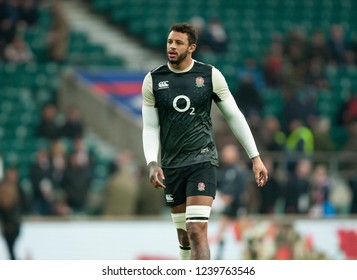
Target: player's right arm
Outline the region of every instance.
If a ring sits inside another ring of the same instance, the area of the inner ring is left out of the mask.
[[[150,181],[154,187],[159,188],[166,188],[161,181],[165,177],[161,168],[158,164],[158,158],[160,146],[160,142],[159,137],[160,129],[158,113],[157,108],[155,108],[155,100],[152,89],[152,78],[149,72],[145,77],[143,82],[142,89],[143,103],[142,108],[143,130],[142,136],[143,144],[143,148],[146,161],[149,169],[149,173]]]
[[[232,130],[234,134],[238,140],[242,145],[246,151],[253,164],[253,170],[256,182],[259,187],[264,186],[268,180],[268,172],[263,163],[261,159],[253,136],[249,126],[243,114],[237,105],[233,97],[223,76],[220,71],[215,68],[212,69],[213,85],[213,89],[220,101],[216,102],[218,107],[224,116]]]

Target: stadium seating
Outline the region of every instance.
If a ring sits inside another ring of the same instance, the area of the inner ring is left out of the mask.
[[[261,61],[264,52],[270,43],[273,35],[278,31],[283,35],[291,28],[297,26],[310,34],[317,28],[328,34],[331,23],[342,22],[349,35],[357,26],[357,3],[351,0],[341,1],[334,0],[306,1],[271,1],[267,0],[237,1],[232,0],[226,1],[207,0],[188,1],[190,0],[172,1],[154,0],[150,1],[138,0],[134,1],[114,0],[91,0],[94,9],[105,14],[116,24],[125,27],[132,35],[142,39],[148,47],[163,49],[168,26],[177,21],[188,21],[194,16],[199,15],[207,21],[213,17],[218,17],[222,22],[230,37],[230,44],[228,53],[224,56],[217,59],[225,62],[225,57],[235,58],[229,63],[241,62],[245,56],[250,55]],[[233,73],[223,71],[230,81],[233,81]]]
[[[35,60],[29,63],[22,64],[0,61],[0,153],[4,161],[4,166],[14,165],[18,166],[21,178],[27,178],[29,164],[34,158],[36,150],[39,146],[48,145],[47,141],[36,137],[35,130],[39,121],[43,105],[49,102],[56,102],[57,92],[59,87],[61,70],[68,65],[79,68],[102,67],[124,67],[123,58],[109,55],[102,45],[92,43],[84,33],[70,30],[69,34],[68,57],[63,63],[57,63],[50,61],[47,55],[46,37],[49,31],[51,20],[50,12],[48,6],[44,6],[40,11],[39,24],[40,25],[20,31],[34,54]],[[103,170],[107,161],[106,157],[102,158],[100,153],[96,153],[98,165],[95,169],[95,182],[103,178],[105,174]]]
[[[357,2],[353,0],[320,0],[316,1],[306,0],[297,1],[293,0],[253,0],[247,1],[227,0],[223,1],[211,0],[183,0],[177,1],[155,0],[137,0],[133,1],[119,0],[88,0],[95,11],[102,13],[114,24],[124,28],[133,36],[142,40],[145,46],[159,50],[164,50],[168,25],[180,21],[188,21],[196,15],[201,15],[206,21],[217,16],[222,22],[230,38],[228,52],[223,55],[205,54],[202,58],[205,62],[214,64],[223,72],[232,90],[237,90],[236,68],[248,55],[257,59],[258,63],[262,63],[263,55],[277,31],[284,35],[289,29],[296,26],[305,30],[309,36],[317,27],[328,34],[331,23],[342,23],[350,38],[357,29]],[[36,58],[34,62],[26,64],[0,63],[0,130],[1,152],[6,165],[18,164],[21,177],[26,177],[29,163],[33,159],[37,146],[49,144],[35,137],[35,128],[38,123],[41,109],[44,104],[55,100],[60,80],[60,71],[67,65],[80,68],[86,68],[106,66],[125,67],[123,59],[108,54],[104,46],[92,43],[86,33],[70,30],[69,36],[68,57],[63,63],[59,64],[48,60],[46,46],[46,38],[51,19],[48,8],[43,8],[40,14],[40,23],[38,27],[25,30],[23,34]],[[326,73],[332,90],[318,93],[317,104],[320,113],[330,118],[332,125],[332,136],[340,148],[346,139],[347,133],[343,127],[339,127],[336,121],[339,107],[349,96],[351,89],[357,89],[357,70],[351,67],[326,68]],[[272,114],[281,117],[282,111],[282,96],[279,90],[266,89],[262,94],[266,105],[263,111],[264,115]],[[99,190],[107,174],[108,158],[97,155],[94,181],[95,189]]]
[[[320,29],[329,37],[331,23],[341,23],[345,29],[348,37],[352,38],[357,27],[357,2],[352,0],[341,1],[335,0],[320,0],[316,1],[304,0],[300,1],[292,0],[282,1],[260,0],[243,1],[229,0],[224,1],[210,0],[201,0],[193,1],[187,0],[175,1],[153,0],[149,1],[141,0],[132,1],[118,0],[90,0],[95,10],[108,16],[113,23],[125,28],[130,34],[141,39],[146,46],[160,50],[164,49],[167,29],[173,22],[188,21],[193,17],[199,15],[207,22],[214,17],[218,17],[225,27],[230,39],[228,51],[225,55],[204,54],[201,60],[215,65],[223,72],[232,91],[237,89],[236,73],[233,68],[242,62],[246,56],[254,57],[260,65],[274,35],[279,32],[283,38],[291,28],[297,27],[304,30],[309,37],[315,29]],[[341,144],[345,140],[346,134],[341,132],[343,128],[338,127],[336,119],[340,104],[349,97],[351,89],[357,90],[357,77],[356,68],[348,69],[326,69],[327,74],[332,91],[327,94],[318,93],[317,106],[320,114],[329,117],[333,124],[332,135]],[[276,94],[267,89],[263,94],[265,101],[264,115],[271,114],[281,117],[281,94]]]

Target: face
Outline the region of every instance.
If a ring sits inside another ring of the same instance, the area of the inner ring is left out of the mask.
[[[237,149],[234,145],[227,145],[222,149],[221,154],[222,162],[225,164],[229,165],[237,163],[239,158],[239,153]]]
[[[171,64],[178,65],[179,65],[188,58],[192,58],[191,57],[192,52],[195,50],[196,45],[194,44],[190,45],[188,39],[188,35],[185,33],[183,33],[172,31],[169,34],[167,41],[167,50],[168,60]]]

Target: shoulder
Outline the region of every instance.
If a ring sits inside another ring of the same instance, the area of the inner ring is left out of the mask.
[[[155,74],[164,72],[169,71],[169,69],[167,65],[161,65],[153,69],[148,73],[152,75],[154,75]]]
[[[194,68],[203,70],[208,71],[212,71],[212,70],[214,67],[212,65],[208,64],[198,61],[197,62],[195,59]]]
[[[195,65],[194,65],[196,69],[200,69],[204,71],[210,72],[212,75],[213,79],[224,79],[224,77],[220,70],[219,70],[214,66],[210,64],[204,63],[199,61],[195,61]]]

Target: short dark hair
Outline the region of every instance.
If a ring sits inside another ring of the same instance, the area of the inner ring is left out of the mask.
[[[191,24],[187,23],[183,22],[185,23],[176,23],[171,26],[169,30],[169,34],[172,31],[183,33],[186,33],[188,36],[188,40],[190,45],[198,43],[197,42],[198,37],[198,33],[197,31]]]

